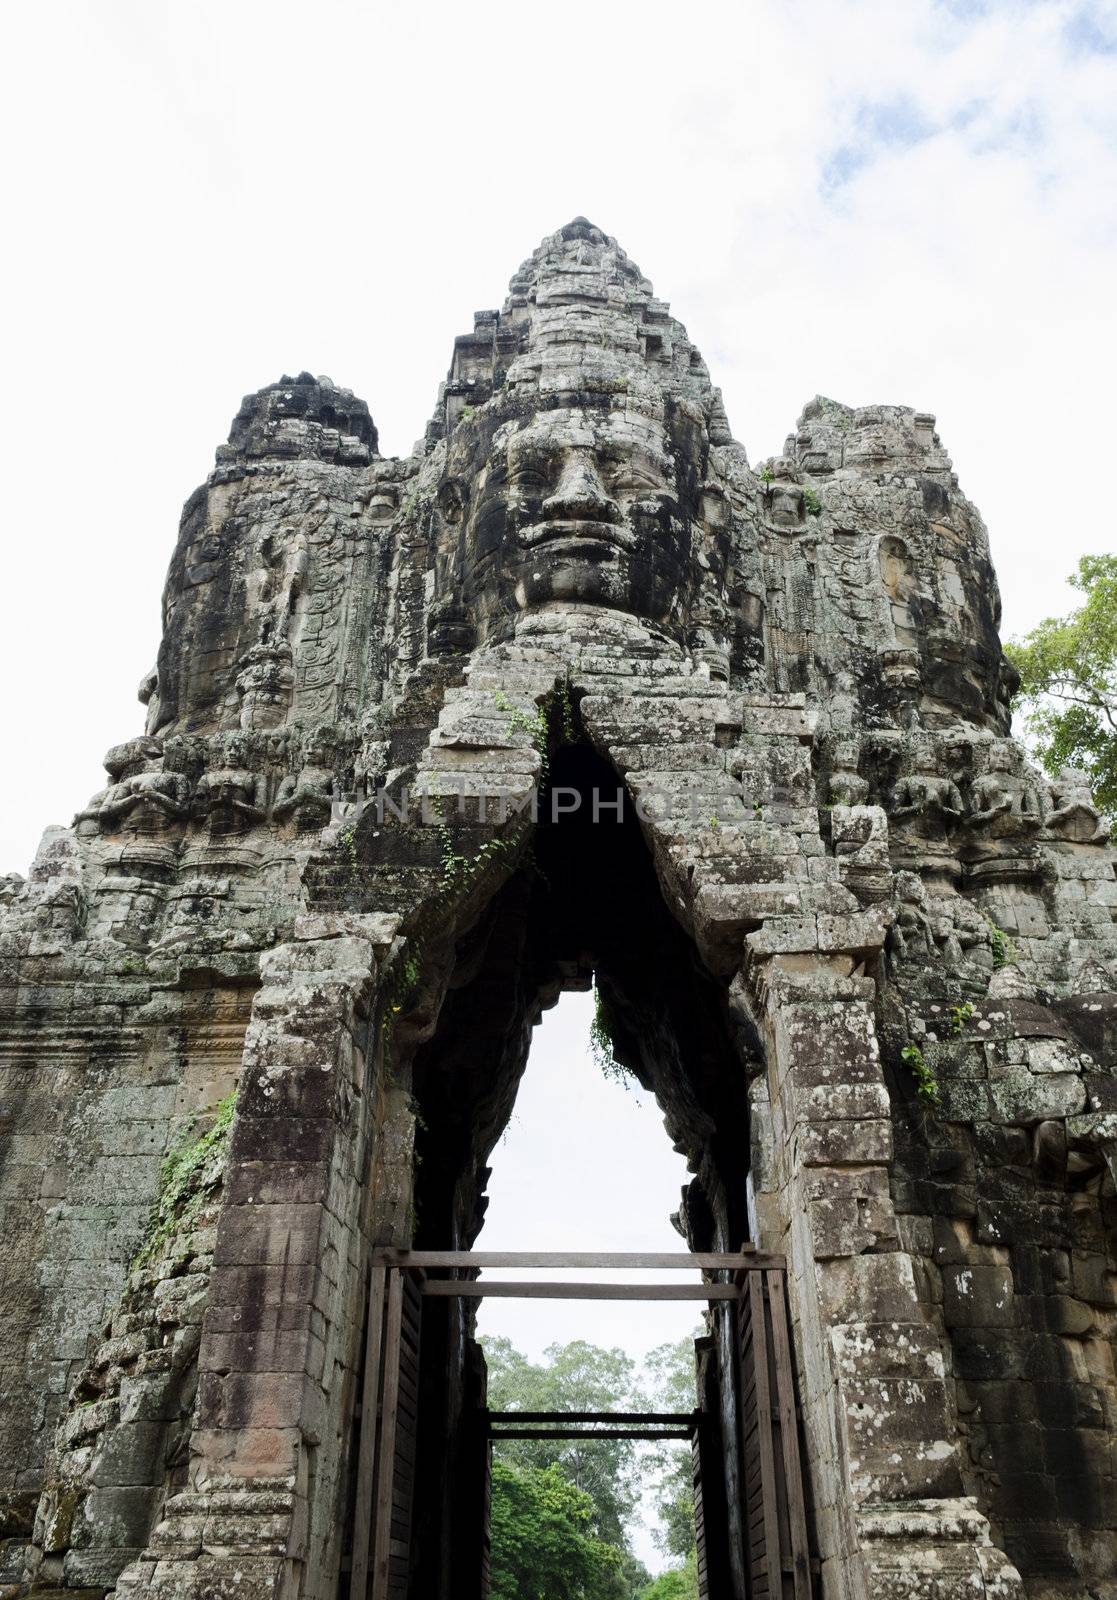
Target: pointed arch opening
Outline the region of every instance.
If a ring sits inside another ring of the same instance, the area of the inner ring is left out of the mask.
[[[416,1121],[411,1245],[420,1251],[481,1249],[490,1153],[508,1124],[531,1046],[533,1028],[566,989],[597,988],[601,1016],[615,1059],[657,1098],[668,1137],[685,1156],[690,1175],[676,1222],[690,1251],[737,1250],[749,1237],[747,1186],[749,1149],[748,1062],[760,1065],[730,1014],[726,984],[706,970],[691,940],[667,905],[641,822],[613,767],[585,741],[563,744],[553,757],[549,790],[527,858],[458,940],[436,1027],[410,1058],[405,1086]],[[413,1600],[463,1599],[482,1563],[477,1539],[486,1519],[478,1421],[485,1403],[485,1367],[476,1332],[475,1306],[464,1300],[424,1302],[409,1587]],[[729,1521],[741,1505],[734,1323],[727,1304],[725,1316],[715,1315],[704,1368],[705,1396],[719,1431],[719,1484],[709,1490]],[[728,1593],[744,1593],[744,1576],[727,1573]],[[742,1529],[726,1530],[725,1550],[742,1546]]]

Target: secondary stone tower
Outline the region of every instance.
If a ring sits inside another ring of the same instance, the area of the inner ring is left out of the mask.
[[[654,1092],[692,1174],[678,1219],[693,1251],[755,1247],[786,1257],[811,1574],[768,1574],[769,1593],[835,1599],[1117,1596],[1115,1149],[1117,1145],[1117,885],[1104,829],[1080,773],[1043,780],[1008,731],[1013,679],[998,642],[999,602],[982,519],[962,493],[930,414],[810,400],[779,457],[750,468],[699,353],[616,242],[580,218],[544,241],[513,277],[507,301],[459,339],[427,433],[408,459],[383,459],[369,409],[347,390],[303,372],[245,399],[208,480],[187,502],[164,596],[160,657],[141,687],[147,729],[107,753],[107,780],[69,827],[48,830],[27,880],[0,880],[0,1109],[3,1137],[0,1332],[0,1585],[135,1600],[351,1600],[359,1459],[372,1436],[362,1380],[371,1247],[470,1249],[483,1222],[486,1160],[509,1115],[535,1022],[564,989],[595,981],[618,1058]],[[478,1600],[485,1591],[473,1429],[485,1379],[469,1313],[447,1299],[424,1310],[411,1535],[394,1534],[392,1592],[422,1600]],[[754,1595],[738,1357],[731,1327],[712,1314],[704,1378],[720,1415],[726,1597]]]

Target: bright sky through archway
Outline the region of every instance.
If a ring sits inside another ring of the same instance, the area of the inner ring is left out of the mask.
[[[688,1247],[669,1222],[688,1177],[684,1158],[673,1150],[653,1095],[606,1078],[589,1056],[589,1037],[593,1011],[593,994],[566,994],[537,1029],[509,1128],[490,1158],[489,1207],[477,1249],[616,1252],[651,1251],[685,1252]],[[602,1346],[620,1345],[634,1356],[692,1331],[703,1308],[693,1303],[483,1299],[477,1328],[481,1335],[504,1335],[537,1362],[548,1344],[581,1338]],[[495,1278],[700,1282],[698,1274],[610,1270],[606,1272],[529,1270],[486,1274]]]

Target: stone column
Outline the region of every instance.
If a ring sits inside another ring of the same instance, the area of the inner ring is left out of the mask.
[[[990,1539],[987,1521],[962,1491],[956,1443],[958,1431],[941,1342],[919,1309],[912,1260],[902,1247],[889,1188],[893,1130],[872,1015],[875,985],[854,962],[880,944],[883,928],[866,916],[819,918],[812,937],[804,926],[765,929],[749,938],[748,989],[765,1038],[772,1147],[767,1193],[756,1196],[761,1244],[786,1251],[808,1474],[826,1600],[892,1600],[916,1595],[941,1600],[1021,1594],[1019,1575]]]
[[[396,919],[370,916],[306,916],[296,926],[296,940],[266,955],[247,1037],[199,1356],[199,1394],[191,1444],[190,1488],[172,1497],[143,1557],[120,1575],[120,1593],[254,1597],[326,1596],[335,1584],[343,1515],[339,1497],[346,1442],[338,1426],[350,1414],[345,1387],[353,1383],[365,1283],[362,1213],[371,1119],[368,1112],[373,1067],[368,1014],[378,948],[390,942]]]

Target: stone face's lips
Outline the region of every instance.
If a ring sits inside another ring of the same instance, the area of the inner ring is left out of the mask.
[[[560,541],[569,544],[585,541],[608,544],[627,552],[634,551],[639,541],[633,530],[623,524],[598,521],[557,519],[550,521],[529,525],[518,532],[519,543],[528,548],[535,548],[544,544]]]

